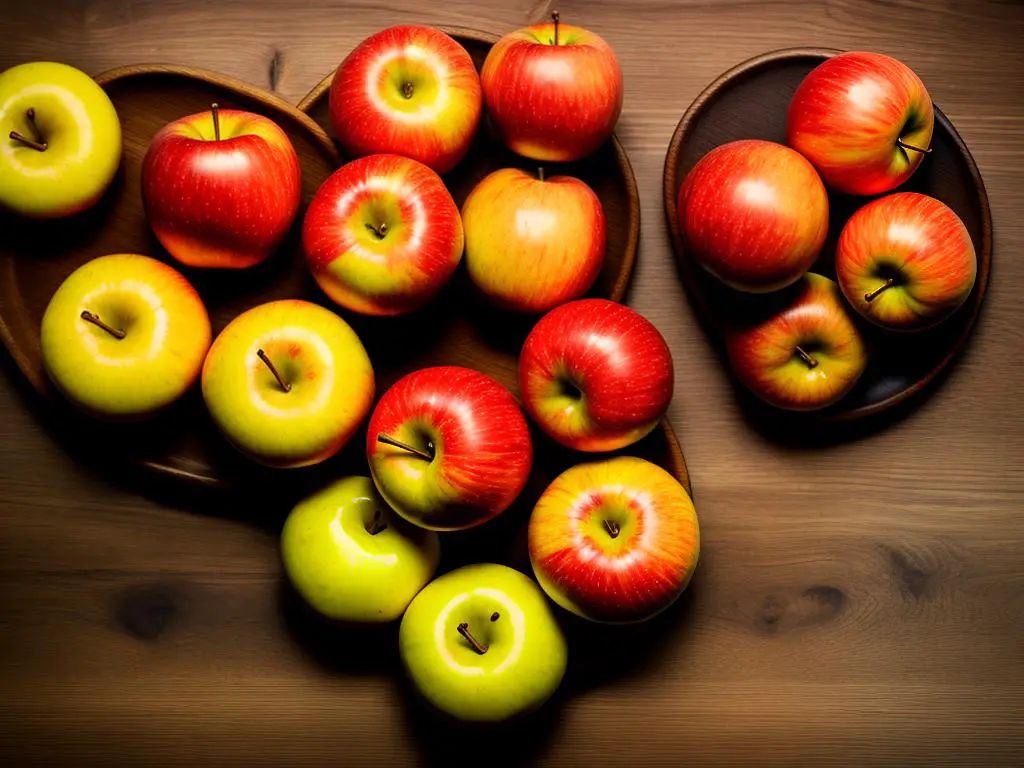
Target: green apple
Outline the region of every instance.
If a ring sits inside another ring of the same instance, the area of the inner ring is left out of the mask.
[[[566,670],[567,649],[564,637],[540,588],[524,574],[498,564],[470,565],[445,574],[428,585],[413,599],[402,620],[399,636],[400,655],[408,675],[426,700],[440,711],[464,721],[499,722],[536,709],[554,693]]]
[[[411,525],[402,519],[382,501],[369,477],[354,476],[341,479],[299,503],[286,520],[281,537],[281,554],[286,574],[301,596],[318,612],[331,619],[355,622],[387,622],[399,618],[415,596],[432,577],[438,565],[440,548],[437,534]]]
[[[52,62],[32,62],[13,67],[0,74],[0,204],[21,215],[36,218],[55,218],[82,211],[96,202],[110,184],[120,163],[122,143],[120,123],[114,107],[104,90],[88,75],[68,65]]]

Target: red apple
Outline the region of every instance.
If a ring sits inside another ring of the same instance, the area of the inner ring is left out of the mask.
[[[423,369],[403,377],[384,394],[371,417],[367,438],[367,454],[371,473],[379,491],[388,504],[408,521],[432,530],[455,530],[477,526],[502,512],[514,501],[526,483],[532,461],[532,445],[526,421],[513,396],[495,380],[472,369],[450,366]]]
[[[898,193],[875,200],[856,211],[842,231],[836,250],[836,271],[839,285],[850,304],[863,316],[883,327],[900,330],[913,330],[936,324],[953,314],[966,300],[974,285],[977,269],[976,254],[968,231],[956,213],[936,199],[918,193]]]
[[[329,97],[330,118],[335,134],[347,154],[357,156],[379,153],[400,154],[420,161],[438,173],[445,173],[453,168],[467,152],[479,122],[482,105],[480,80],[471,57],[456,41],[440,30],[421,26],[396,26],[372,35],[355,48],[339,66],[332,82]]]
[[[691,499],[679,482],[661,467],[639,458],[621,457],[578,465],[562,473],[544,492],[533,511],[528,525],[528,547],[535,575],[548,596],[565,609],[590,620],[619,623],[645,621],[671,605],[686,588],[697,565],[700,545],[698,519]]]
[[[934,121],[932,100],[922,81],[911,69],[897,60],[877,53],[849,52],[830,58],[815,68],[800,84],[789,106],[787,143],[810,160],[830,187],[844,193],[870,195],[886,192],[905,182],[915,171],[930,148]]]
[[[452,275],[462,258],[464,240],[460,212],[439,176],[422,163],[396,155],[374,155],[346,164],[323,183],[307,210],[303,232],[304,251],[312,273],[325,293],[340,305],[356,312],[374,315],[395,315],[415,310],[431,299]]]
[[[759,293],[773,291],[793,283],[811,267],[821,250],[828,230],[828,197],[820,179],[811,164],[798,153],[777,143],[758,140],[739,140],[717,147],[697,162],[684,181],[678,196],[679,225],[689,254],[723,282],[739,290]]]
[[[585,451],[613,451],[634,443],[652,431],[667,410],[673,391],[673,364],[669,347],[657,329],[641,315],[621,304],[602,299],[587,299],[564,304],[545,315],[529,333],[519,360],[519,384],[526,411],[548,435],[569,448]]]
[[[164,126],[152,139],[142,166],[142,195],[148,220],[157,239],[175,259],[191,267],[245,268],[265,260],[285,238],[296,215],[300,200],[300,170],[297,155],[286,133],[268,118],[250,112],[213,108],[209,111],[188,116]]]
[[[536,160],[562,162],[578,160],[591,154],[611,136],[622,108],[623,90],[621,70],[611,47],[599,36],[583,28],[559,23],[557,12],[552,14],[552,23],[533,25],[504,36],[491,48],[481,72],[481,80],[487,109],[505,144],[519,154]]]
[[[835,282],[821,275],[808,273],[790,295],[778,298],[787,300],[782,308],[767,317],[731,330],[726,335],[727,349],[735,374],[749,389],[771,405],[789,410],[815,410],[836,402],[851,390],[866,366],[866,351],[857,328],[850,316]]]

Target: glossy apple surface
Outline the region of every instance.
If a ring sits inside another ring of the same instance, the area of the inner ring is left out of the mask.
[[[32,62],[9,68],[0,75],[0,205],[20,215],[33,218],[53,218],[66,216],[87,209],[97,201],[113,180],[121,159],[122,137],[118,116],[110,99],[101,87],[84,72],[64,64],[52,62]]]
[[[776,143],[758,140],[741,140],[722,145],[712,150],[697,163],[686,177],[678,196],[679,225],[689,254],[706,269],[725,283],[739,290],[758,293],[774,291],[795,282],[811,267],[821,251],[828,229],[828,198],[824,187],[813,166],[797,152]]]
[[[246,455],[261,463],[277,467],[296,467],[318,463],[335,454],[352,436],[369,411],[374,395],[374,374],[368,357],[356,333],[337,315],[317,305],[302,300],[281,300],[257,306],[236,317],[215,339],[202,369],[202,392],[211,416],[227,439]]]
[[[729,330],[726,337],[728,353],[734,370],[740,380],[753,392],[771,405],[790,410],[814,410],[833,404],[851,390],[865,368],[867,356],[860,334],[851,318],[838,287],[831,279],[809,272],[801,284],[793,288],[780,310],[758,322]]]
[[[897,60],[877,53],[849,52],[830,58],[812,70],[797,88],[788,110],[787,143],[811,161],[831,188],[849,194],[872,195],[888,191],[905,182],[919,166],[931,144],[934,122],[934,111],[931,99],[922,81],[911,69]]]
[[[613,50],[600,36],[580,27],[554,21],[527,27],[504,36],[490,50],[480,75],[488,112],[505,144],[516,153],[540,161],[564,162],[578,160],[595,152],[612,134],[622,108],[623,94],[622,74]]]
[[[455,530],[477,526],[502,512],[516,499],[525,484],[532,464],[532,445],[526,421],[513,396],[495,380],[477,371],[452,365],[419,370],[400,379],[381,398],[372,415],[367,435],[367,454],[372,476],[382,496],[401,516],[419,526],[435,530]],[[388,439],[407,445],[413,451],[388,443]]]
[[[78,268],[63,282],[49,302],[42,320],[40,344],[43,362],[51,381],[72,401],[93,414],[119,418],[145,416],[172,403],[185,393],[198,377],[211,341],[211,326],[207,311],[192,285],[175,269],[155,259],[135,254],[117,254],[98,257]]]
[[[898,193],[875,200],[856,211],[842,230],[836,252],[837,281],[848,301],[862,316],[883,327],[899,330],[912,330],[931,326],[949,317],[964,303],[973,288],[977,271],[976,253],[967,229],[955,212],[936,199],[916,193]]]
[[[331,619],[359,623],[388,622],[400,618],[411,601],[433,576],[439,561],[439,543],[437,534],[410,525],[393,512],[382,500],[368,477],[345,477],[300,502],[288,516],[281,534],[281,554],[285,572],[298,593],[319,613]]]
[[[673,393],[673,362],[667,343],[655,327],[641,315],[621,304],[602,299],[584,299],[559,306],[544,316],[528,335],[519,360],[519,385],[525,409],[547,434],[567,447],[584,451],[611,451],[632,444],[652,431],[667,410]]]
[[[285,238],[296,215],[301,196],[300,171],[297,155],[286,133],[268,118],[249,112],[225,109],[213,109],[172,121],[153,137],[142,165],[142,194],[147,217],[157,239],[175,259],[191,267],[245,268],[266,260]]]
[[[542,592],[530,578],[501,564],[479,564],[464,567],[441,576],[424,588],[413,600],[402,620],[399,636],[400,657],[411,681],[430,705],[453,718],[471,722],[502,722],[537,709],[554,693],[564,676],[567,660],[567,644]]]
[[[671,605],[684,591],[696,567],[699,553],[699,526],[694,506],[685,489],[664,469],[637,457],[621,457],[574,466],[557,477],[542,495],[531,516],[528,531],[529,550],[534,571],[545,592],[560,606],[588,620],[622,623],[647,620]]]
[[[371,35],[352,51],[340,65],[333,79],[329,97],[330,118],[336,136],[347,154],[356,157],[379,153],[394,153],[415,159],[439,173],[449,172],[467,152],[480,119],[482,101],[480,81],[471,57],[460,44],[440,30],[422,26],[396,26]]]
[[[356,312],[373,315],[396,315],[415,310],[429,301],[449,279],[462,259],[464,236],[459,211],[439,176],[422,163],[396,155],[373,155],[350,162],[330,176],[317,192],[306,213],[303,232],[304,249],[310,270],[325,293],[341,306]]]
[[[587,293],[599,274],[605,258],[606,240],[606,223],[600,199],[584,182],[570,176],[556,176],[542,179],[509,167],[491,173],[474,188],[463,204],[462,215],[466,241],[465,261],[470,278],[488,298],[501,307],[527,312],[542,312]]]

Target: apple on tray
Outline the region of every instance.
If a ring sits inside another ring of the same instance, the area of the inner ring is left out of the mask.
[[[417,690],[437,710],[462,722],[495,723],[513,719],[537,709],[556,691],[566,671],[567,643],[540,588],[524,574],[499,564],[476,564],[453,570],[430,583],[413,599],[402,620],[399,633],[399,648],[403,666]]]
[[[380,399],[370,419],[366,447],[372,478],[385,501],[409,522],[433,530],[459,530],[479,525],[501,513],[512,504],[526,483],[532,463],[532,444],[526,420],[512,395],[495,380],[478,371],[454,366],[442,366],[419,370],[400,379]]]
[[[387,622],[400,618],[411,601],[433,576],[439,561],[439,542],[437,534],[411,525],[395,514],[382,500],[368,477],[344,477],[298,503],[285,521],[281,536],[281,554],[285,572],[295,589],[313,609],[329,619],[357,623]]]
[[[0,142],[5,143],[0,152],[0,206],[27,217],[45,219],[67,216],[84,210],[96,203],[113,180],[121,160],[122,136],[118,116],[110,99],[102,88],[84,72],[64,64],[52,62],[33,62],[16,66],[0,73]]]
[[[550,23],[530,26],[504,36],[491,48],[481,72],[481,83],[488,112],[505,144],[516,153],[535,160],[550,162],[565,162],[578,160],[595,152],[612,134],[622,108],[623,96],[622,73],[612,48],[598,35],[580,27],[560,23],[559,14],[553,11]]]
[[[211,323],[201,299],[186,278],[170,266],[149,257],[133,254],[114,254],[93,259],[75,270],[59,287],[46,308],[42,321],[40,342],[43,364],[51,380],[67,398],[92,414],[118,418],[145,417],[177,400],[197,380],[211,341]]]
[[[798,87],[790,103],[788,114],[787,143],[811,161],[831,188],[847,194],[874,195],[891,190],[910,178],[930,149],[934,123],[934,109],[929,93],[920,79],[909,67],[891,57],[869,52],[847,52],[828,59],[809,73]]]
[[[816,273],[808,273],[788,296],[779,297],[787,302],[781,309],[756,322],[729,329],[726,335],[727,351],[736,375],[752,392],[776,407],[792,410],[816,410],[836,402],[851,390],[865,368],[867,357],[865,347],[835,282]]]
[[[482,101],[480,80],[471,57],[459,43],[440,30],[423,26],[396,26],[379,32],[366,39],[349,54],[336,70],[329,93],[329,114],[334,133],[347,154],[356,157],[380,153],[394,153],[415,159],[441,174],[449,172],[468,151],[480,120]]]
[[[299,160],[287,134],[271,119],[249,112],[221,108],[214,103],[209,111],[190,115],[168,124],[153,137],[142,165],[142,194],[147,217],[157,239],[176,260],[191,267],[246,268],[262,262],[270,256],[288,234],[299,207],[301,191]]]
[[[897,193],[877,199],[857,210],[844,226],[837,245],[835,261],[838,283],[848,301],[862,316],[883,327],[895,330],[914,330],[931,326],[951,316],[965,301],[973,288],[977,271],[976,253],[967,229],[955,212],[936,199],[918,193]]]
[[[588,620],[609,623],[631,623],[647,620],[670,606],[685,590],[696,567],[700,548],[698,519],[690,497],[680,483],[661,467],[637,457],[620,457],[574,466],[559,475],[542,495],[529,518],[528,547],[535,575],[547,595],[560,606]]]
[[[564,304],[545,315],[529,333],[519,360],[519,386],[525,409],[549,436],[569,448],[584,451],[608,451],[626,447],[652,432],[666,411],[673,393],[673,363],[668,345],[655,327],[640,314],[621,304],[603,299],[585,299]]]
[[[686,177],[678,195],[679,224],[687,252],[708,271],[729,286],[742,291],[759,293],[770,292],[794,283],[812,266],[822,249],[828,230],[828,200],[826,190],[813,166],[800,154],[777,143],[759,140],[739,140],[717,147],[700,159]]]
[[[296,467],[314,464],[331,457],[346,443],[369,412],[374,396],[374,373],[362,343],[350,326],[335,313],[303,300],[279,300],[254,307],[235,318],[215,339],[202,370],[202,393],[211,416],[226,438],[245,454],[263,464],[276,467]]]
[[[397,315],[417,309],[430,300],[449,279],[462,259],[464,238],[460,212],[438,174],[420,162],[396,155],[373,155],[350,162],[330,176],[319,189],[306,212],[303,230],[303,243],[308,266],[321,288],[336,303],[355,312],[373,315]]]
[[[462,217],[465,234],[465,261],[470,278],[483,294],[500,307],[526,312],[539,313],[585,294],[596,280],[604,263],[606,244],[606,224],[601,202],[591,188],[578,179],[568,176],[545,177],[542,169],[534,176],[518,169],[506,168],[491,173],[475,186],[463,204]]]

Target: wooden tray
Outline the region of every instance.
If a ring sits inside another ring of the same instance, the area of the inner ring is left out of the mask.
[[[972,156],[947,117],[936,106],[933,151],[901,190],[921,192],[945,202],[963,219],[978,253],[978,271],[975,285],[964,306],[950,319],[930,330],[905,334],[886,332],[865,321],[858,323],[870,348],[868,366],[854,390],[834,406],[808,414],[792,414],[794,419],[851,420],[872,416],[896,406],[924,390],[963,349],[976,322],[989,281],[992,248],[991,215],[985,188]],[[680,186],[696,162],[714,147],[740,138],[761,138],[785,143],[787,107],[797,86],[814,67],[840,51],[823,49],[788,49],[757,56],[724,73],[701,93],[680,120],[669,146],[664,169],[664,202],[668,226],[683,280],[692,304],[706,330],[724,356],[723,319],[746,299],[725,287],[689,258],[683,245],[677,217],[677,199]],[[842,195],[829,191],[830,229],[822,254],[812,270],[835,278],[833,259],[836,240],[848,217],[871,198]]]

